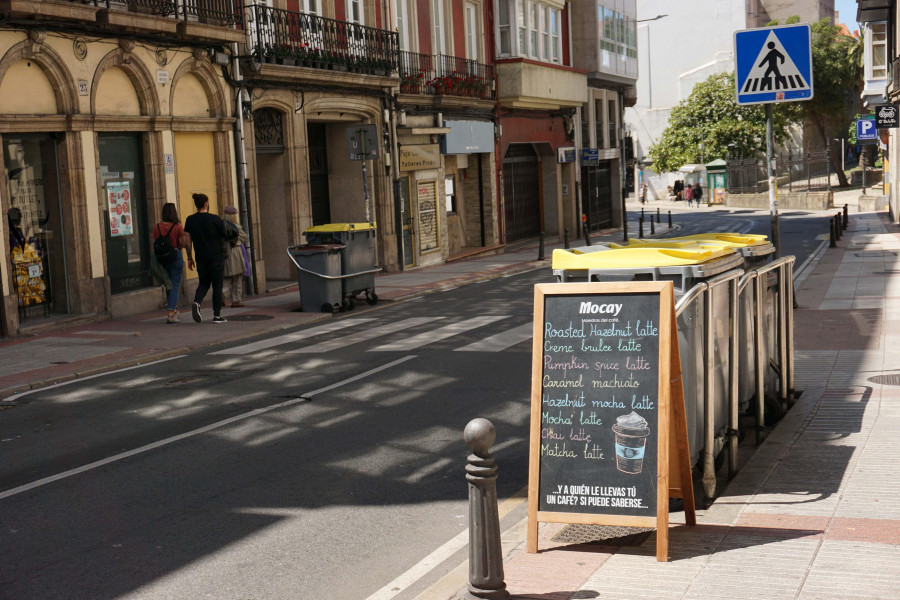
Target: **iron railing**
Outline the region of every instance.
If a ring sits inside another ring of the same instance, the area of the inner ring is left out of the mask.
[[[496,98],[493,65],[479,63],[475,60],[439,54],[433,55],[402,51],[399,54],[399,64],[401,92],[414,94],[467,96],[491,99]]]
[[[774,166],[774,173],[779,189],[795,192],[827,191],[831,189],[831,174],[832,170],[830,149],[801,152],[789,152],[775,157]],[[764,158],[727,159],[727,192],[732,193],[765,193],[768,189],[768,178],[766,162]]]
[[[275,62],[288,65],[345,70],[355,70],[375,74],[388,75],[397,69],[399,41],[398,33],[303,13],[259,5],[248,6],[253,21],[248,24],[251,41],[251,53],[260,62]]]
[[[112,10],[120,10],[166,17],[170,16],[187,21],[194,21],[216,25],[233,26],[243,24],[243,10],[241,2],[237,0],[69,0],[78,3],[91,5]]]

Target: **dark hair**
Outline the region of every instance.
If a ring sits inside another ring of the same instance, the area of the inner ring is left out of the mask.
[[[175,204],[170,202],[164,205],[162,211],[162,221],[176,224],[180,223],[180,221]]]
[[[201,193],[193,193],[192,196],[195,205],[198,210],[203,208],[204,204],[208,202],[208,198],[205,194]]]

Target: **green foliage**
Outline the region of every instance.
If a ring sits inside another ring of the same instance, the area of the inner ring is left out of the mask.
[[[814,88],[814,97],[808,101],[800,102],[802,116],[818,130],[822,138],[823,143],[829,139],[831,132],[844,130],[852,112],[847,109],[855,100],[861,75],[860,63],[855,59],[859,53],[859,40],[842,34],[840,27],[832,25],[827,17],[812,25],[812,49]]]
[[[785,22],[786,25],[788,25],[800,23],[801,19],[798,15],[795,15],[788,17]]]
[[[762,105],[742,106],[737,104],[734,77],[734,73],[718,73],[697,84],[689,97],[673,108],[666,128],[659,139],[648,151],[657,172],[675,171],[684,164],[697,163],[701,160],[701,143],[703,144],[702,155],[705,162],[732,155],[750,156],[765,149],[765,110]],[[777,142],[783,138],[789,121],[796,118],[796,110],[791,106],[779,105],[774,110],[774,134]]]

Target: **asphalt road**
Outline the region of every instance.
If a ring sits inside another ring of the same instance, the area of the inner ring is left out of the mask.
[[[464,559],[464,547],[450,543],[467,529],[464,427],[474,417],[489,417],[497,427],[496,461],[500,467],[499,497],[507,498],[526,485],[531,351],[532,285],[553,280],[548,268],[426,296],[412,301],[341,315],[331,322],[275,337],[251,340],[30,394],[15,408],[0,412],[0,553],[0,599],[161,599],[166,598],[366,600],[429,555],[438,557],[425,578],[377,596],[406,600]],[[679,213],[682,235],[729,225],[729,230],[766,233],[768,215],[697,211]],[[821,216],[797,214],[782,218],[783,254],[796,253],[799,265],[820,243]]]

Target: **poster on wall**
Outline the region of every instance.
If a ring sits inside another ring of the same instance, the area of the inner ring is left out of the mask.
[[[19,209],[21,219],[19,225],[28,240],[38,236],[48,218],[44,196],[43,173],[39,140],[8,139],[6,143],[7,156],[6,161],[10,208]]]
[[[417,194],[419,246],[420,255],[439,249],[439,240],[438,229],[439,225],[437,213],[437,181],[431,181],[417,182]]]
[[[131,208],[131,201],[130,182],[126,181],[106,182],[109,213],[110,237],[133,235],[133,222]]]

